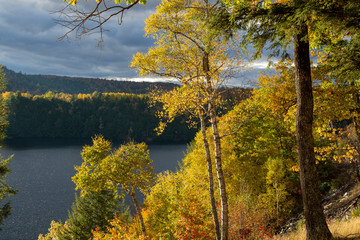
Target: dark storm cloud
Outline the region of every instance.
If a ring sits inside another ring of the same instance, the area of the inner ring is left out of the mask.
[[[0,10],[0,27],[1,31],[0,40],[0,63],[16,71],[20,71],[31,74],[50,74],[80,76],[107,77],[105,76],[131,77],[135,77],[135,72],[128,68],[132,55],[139,51],[145,51],[148,47],[152,45],[152,41],[143,37],[144,33],[143,29],[144,25],[144,21],[155,9],[157,2],[152,2],[144,6],[140,5],[125,14],[122,25],[120,27],[115,19],[109,22],[104,27],[110,31],[104,33],[104,41],[100,48],[98,45],[99,36],[97,34],[86,36],[80,40],[75,40],[72,34],[70,40],[58,41],[58,38],[66,32],[66,29],[59,25],[55,24],[54,19],[58,15],[49,13],[60,9],[65,6],[62,0],[13,0],[4,2]]]
[[[149,47],[153,45],[153,40],[144,36],[144,20],[156,10],[159,0],[149,0],[146,5],[138,5],[124,14],[122,25],[117,24],[119,19],[114,18],[105,24],[104,41],[98,48],[99,34],[94,34],[86,36],[77,41],[72,33],[69,38],[58,42],[58,38],[66,33],[66,29],[62,26],[56,24],[53,18],[58,18],[59,14],[50,14],[66,6],[63,0],[14,0],[10,1],[0,0],[1,5],[0,12],[0,63],[13,70],[31,74],[48,74],[91,77],[111,78],[136,78],[136,72],[129,67],[133,55],[137,52],[146,52]],[[266,68],[266,58],[255,66],[256,71],[249,71],[241,73],[231,81],[229,85],[253,85],[253,81],[257,78],[257,70]],[[79,7],[89,9],[95,4],[95,0],[84,1],[80,0]],[[114,0],[108,0],[110,4]]]

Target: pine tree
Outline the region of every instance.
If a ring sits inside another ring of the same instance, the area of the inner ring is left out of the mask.
[[[62,240],[86,240],[92,238],[92,230],[98,229],[105,232],[109,224],[109,220],[113,219],[116,214],[126,214],[130,216],[127,209],[124,208],[123,200],[115,196],[114,191],[101,191],[97,192],[90,192],[82,198],[77,195],[75,197],[75,201],[72,206],[72,210],[69,214],[69,218],[65,221],[65,227],[63,231],[58,232],[58,238]]]
[[[14,195],[17,191],[15,190],[11,187],[5,182],[5,177],[11,172],[8,166],[12,158],[12,156],[4,160],[0,154],[0,202],[4,201],[8,196]],[[8,124],[7,117],[7,112],[6,108],[5,103],[1,97],[0,102],[0,141],[4,139],[5,137],[5,130]],[[10,215],[11,208],[10,203],[11,202],[7,202],[0,207],[0,225],[4,219]],[[0,90],[2,90],[6,87],[5,75],[2,70],[2,66],[0,64]]]

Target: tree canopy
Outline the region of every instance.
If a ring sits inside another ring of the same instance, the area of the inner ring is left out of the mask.
[[[156,39],[155,46],[149,49],[147,53],[138,53],[134,56],[131,66],[139,70],[139,75],[154,75],[176,79],[183,85],[177,89],[163,95],[159,98],[164,107],[160,116],[170,121],[178,114],[184,111],[191,111],[200,122],[202,128],[205,152],[209,156],[207,160],[209,167],[209,189],[213,210],[213,216],[216,233],[216,239],[228,239],[228,209],[225,182],[222,170],[221,143],[217,121],[217,112],[221,88],[226,85],[227,80],[233,75],[235,70],[242,67],[242,62],[237,55],[237,50],[231,42],[217,31],[210,28],[209,21],[220,3],[216,1],[185,1],[181,0],[171,1],[165,0],[157,7],[157,11],[146,20],[145,34]],[[215,162],[221,199],[221,231],[219,230],[216,206],[213,195],[212,170],[207,138],[205,134],[205,119],[209,116],[212,129]]]
[[[0,154],[0,201],[1,205],[0,210],[0,225],[3,221],[3,220],[9,216],[11,211],[10,201],[5,200],[10,196],[13,196],[17,191],[6,183],[5,179],[8,174],[12,171],[8,168],[13,156],[11,156],[4,160]],[[8,124],[7,117],[8,111],[5,103],[3,98],[0,98],[0,141],[3,141],[5,137],[5,131]],[[6,79],[2,69],[2,65],[0,65],[0,90],[4,89],[6,85]]]
[[[91,191],[95,191],[110,190],[116,193],[120,190],[131,196],[137,211],[141,225],[143,235],[146,236],[145,226],[143,222],[141,210],[137,199],[135,189],[139,190],[145,194],[154,183],[155,177],[153,170],[155,167],[151,166],[152,160],[150,159],[146,144],[142,143],[136,144],[131,142],[125,145],[121,145],[115,152],[111,153],[111,143],[100,136],[93,137],[93,145],[84,147],[81,154],[84,161],[81,166],[76,166],[77,173],[72,179],[76,185],[76,189],[81,191],[81,196],[86,196]]]

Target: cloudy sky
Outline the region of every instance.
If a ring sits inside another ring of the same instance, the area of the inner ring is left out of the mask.
[[[145,6],[141,5],[137,6],[126,13],[120,27],[115,19],[104,26],[107,30],[104,35],[104,42],[98,48],[99,35],[95,34],[76,40],[72,34],[70,39],[59,41],[58,38],[67,32],[64,27],[55,23],[58,14],[51,14],[67,5],[61,0],[0,0],[1,5],[0,12],[0,63],[12,70],[29,74],[48,74],[66,76],[73,76],[127,79],[133,80],[137,77],[135,71],[128,67],[134,53],[141,51],[145,52],[153,43],[152,39],[144,38],[144,20],[153,13],[159,0],[150,0]],[[245,73],[232,81],[234,85],[242,85],[249,80],[253,80],[255,73]],[[254,67],[262,69],[265,65],[261,62]],[[89,6],[82,3],[83,7]]]

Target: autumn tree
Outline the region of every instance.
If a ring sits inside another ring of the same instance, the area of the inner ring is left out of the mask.
[[[212,206],[215,229],[217,239],[227,239],[228,225],[228,208],[224,174],[222,168],[221,145],[221,137],[219,132],[216,108],[218,104],[219,90],[233,73],[234,68],[239,62],[234,61],[235,51],[230,55],[232,45],[216,31],[209,29],[208,21],[219,2],[199,1],[188,1],[178,0],[176,1],[164,1],[157,7],[157,12],[146,20],[145,34],[156,39],[155,45],[146,54],[140,53],[135,55],[131,66],[139,70],[140,75],[154,75],[176,79],[183,85],[177,91],[190,93],[188,89],[192,90],[190,98],[184,98],[184,95],[172,102],[173,107],[165,102],[170,100],[176,94],[169,94],[167,98],[163,98],[165,105],[164,110],[169,118],[185,109],[195,111],[195,117],[199,119],[203,135],[203,142],[208,164],[210,201]],[[207,115],[209,116],[212,129],[215,162],[221,198],[221,230],[219,230],[215,203],[213,195],[212,178],[212,169],[208,142],[205,132]]]
[[[359,81],[358,77],[360,72],[359,65],[360,54],[358,50],[360,46],[360,41],[359,34],[360,28],[355,23],[359,21],[359,17],[353,11],[360,8],[358,3],[351,3],[351,13],[345,19],[335,19],[339,22],[336,26],[340,29],[335,30],[330,28],[329,33],[327,38],[322,40],[319,45],[325,48],[317,53],[320,58],[318,66],[318,71],[324,76],[319,89],[321,99],[333,106],[328,113],[328,119],[333,120],[339,119],[339,117],[352,119],[354,140],[351,145],[357,151],[356,167],[357,175],[360,180],[360,107]]]
[[[215,233],[218,239],[220,238],[220,229],[214,191],[213,169],[212,158],[208,137],[206,119],[207,112],[204,106],[206,102],[205,98],[196,86],[192,87],[192,83],[188,83],[171,91],[163,93],[154,93],[152,98],[153,102],[162,104],[162,109],[158,112],[158,116],[161,120],[158,129],[159,135],[165,128],[168,123],[173,121],[176,116],[182,114],[190,113],[189,119],[189,124],[195,124],[196,120],[193,119],[198,119],[200,123],[200,127],[202,136],[203,146],[205,153],[208,170],[208,179],[210,203],[211,205],[214,223]]]
[[[236,2],[226,1],[231,7],[231,11],[225,10],[225,15],[229,16],[231,22],[241,29],[246,31],[246,38],[245,42],[253,44],[257,50],[256,57],[260,56],[262,50],[267,42],[270,42],[270,48],[273,49],[275,54],[280,53],[281,48],[286,49],[292,42],[294,56],[297,96],[297,109],[296,130],[299,158],[301,182],[303,195],[304,213],[306,221],[307,233],[307,239],[331,239],[332,236],[326,224],[321,203],[320,194],[318,187],[318,179],[315,165],[314,142],[312,133],[313,115],[313,101],[311,71],[311,65],[309,53],[310,47],[310,41],[314,34],[320,36],[327,36],[323,30],[325,28],[334,26],[329,23],[328,16],[332,16],[332,19],[338,19],[339,16],[344,17],[347,13],[353,13],[353,10],[348,10],[348,7],[353,6],[352,1],[332,2],[334,1],[305,1],[301,0],[285,1],[254,1],[253,0]],[[229,22],[224,24],[218,23],[224,27],[229,26]]]
[[[230,180],[230,190],[231,198],[241,202],[245,212],[250,212],[254,209],[263,209],[265,225],[273,229],[281,225],[292,216],[299,213],[301,205],[300,184],[297,170],[296,145],[295,126],[296,96],[294,78],[294,71],[291,61],[285,60],[273,66],[275,71],[271,73],[262,73],[257,82],[257,88],[253,89],[251,97],[236,105],[233,110],[224,116],[221,123],[226,130],[237,129],[238,124],[242,125],[230,139],[225,138],[224,146],[231,146],[234,156],[231,165],[233,170],[231,175],[238,180],[237,184]],[[232,208],[237,209],[235,201]],[[236,191],[237,187],[243,191]],[[278,217],[275,210],[279,210]]]
[[[152,162],[149,155],[146,144],[142,143],[138,144],[133,143],[129,143],[125,145],[121,145],[117,150],[111,153],[111,143],[103,138],[102,136],[97,136],[93,138],[93,145],[84,147],[81,154],[84,161],[81,166],[76,166],[77,173],[72,179],[76,185],[76,189],[81,191],[81,195],[84,196],[91,191],[111,190],[115,192],[121,190],[128,194],[132,199],[138,215],[143,235],[146,236],[146,231],[141,212],[141,209],[136,196],[135,191],[137,189],[144,193],[150,188],[154,181],[155,176],[153,170],[154,167],[150,165]]]
[[[189,152],[176,172],[164,172],[159,175],[156,183],[144,200],[144,218],[147,226],[153,239],[214,239],[214,226],[208,199],[208,179],[207,166],[204,154],[201,134],[199,131],[196,143],[191,146],[191,154]]]

